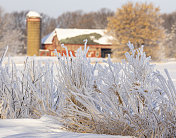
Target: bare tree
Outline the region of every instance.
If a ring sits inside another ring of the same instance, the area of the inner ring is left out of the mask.
[[[107,22],[108,24],[107,18],[110,17],[114,15],[114,12],[109,9],[103,8],[102,9],[98,10],[100,11],[94,12],[94,14],[95,28],[98,28],[103,29],[107,27]]]
[[[170,33],[172,30],[172,26],[175,24],[176,20],[176,12],[175,12],[168,14],[164,14],[161,16],[163,20],[163,26],[167,31],[168,32]]]
[[[66,12],[62,14],[57,18],[58,26],[58,27],[63,28],[79,28],[80,17],[81,18],[83,14],[83,12],[81,11],[75,11],[73,12]]]
[[[0,30],[1,30],[0,37],[0,47],[2,52],[2,49],[8,45],[9,47],[9,51],[7,52],[11,55],[15,55],[21,53],[21,51],[23,48],[25,44],[23,43],[25,42],[21,40],[24,39],[24,35],[21,30],[20,28],[16,27],[15,22],[14,24],[15,20],[15,16],[14,18],[13,14],[6,13],[1,16],[2,21],[1,24],[2,24]]]
[[[26,16],[28,12],[29,11],[22,11],[20,12],[13,12],[11,13],[14,19],[14,26],[17,28],[21,29],[25,35],[26,33]]]
[[[78,23],[78,28],[83,29],[95,29],[96,27],[94,17],[94,13],[90,12],[91,13],[86,13],[82,15]]]
[[[57,20],[56,19],[49,16],[45,14],[41,13],[42,19],[42,37],[43,37],[48,34],[52,32],[57,26]]]
[[[175,58],[176,56],[176,49],[175,51],[176,43],[176,12],[175,12],[168,14],[164,14],[162,15],[163,21],[163,27],[165,28],[166,32],[166,36],[167,36],[163,43],[165,52],[165,56],[168,58]]]
[[[58,26],[58,27],[63,28],[73,28],[90,29],[102,29],[106,28],[107,24],[107,17],[113,16],[114,14],[114,12],[108,9],[104,8],[103,8],[96,12],[83,13],[83,11],[79,11],[70,12],[66,12],[61,15],[57,18]]]
[[[21,31],[22,35],[20,36],[23,36],[18,39],[23,43],[23,44],[20,51],[18,52],[24,54],[26,53],[27,46],[26,45],[27,41],[26,34],[27,36],[26,25],[26,13],[27,15],[28,11],[22,11],[20,12],[13,12],[11,13],[14,19],[14,27],[19,30]]]
[[[1,6],[0,9],[0,41],[1,41],[3,29],[3,18],[2,20],[3,16],[3,10]]]

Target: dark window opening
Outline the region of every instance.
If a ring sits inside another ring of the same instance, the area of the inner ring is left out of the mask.
[[[112,53],[111,50],[112,49],[101,49],[101,57],[103,58],[107,58],[109,56],[107,55]]]

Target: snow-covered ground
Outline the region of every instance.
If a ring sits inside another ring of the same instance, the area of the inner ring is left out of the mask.
[[[170,75],[173,82],[174,82],[176,88],[176,61],[172,61],[172,62],[159,63],[155,63],[156,65],[156,69],[161,72],[164,76],[166,76],[164,70],[165,69],[167,69]]]
[[[123,136],[102,135],[94,134],[92,134],[76,133],[64,131],[65,130],[61,129],[61,125],[57,124],[56,121],[51,118],[47,116],[45,116],[40,119],[8,119],[0,120],[0,137],[10,138],[13,137],[17,138],[30,137],[51,137],[72,138],[76,137],[83,138],[103,138],[114,137],[119,138]],[[163,73],[165,68],[168,69],[168,70],[175,85],[176,87],[176,61],[170,61],[172,62],[158,63],[153,63],[156,64],[156,69]],[[18,64],[21,65],[24,63],[25,59],[25,58],[15,57],[17,58],[13,60]],[[39,57],[37,57],[40,61],[45,60],[49,58],[47,57],[43,58]],[[57,62],[57,58],[52,58],[54,57],[50,58],[49,59],[53,60]],[[7,63],[7,59],[5,62]]]
[[[120,136],[104,135],[92,134],[76,133],[64,131],[65,130],[61,129],[61,125],[57,124],[55,120],[48,116],[45,116],[40,119],[8,119],[0,120],[0,137],[3,138],[23,138],[28,137],[26,138],[33,137],[41,137],[60,138],[122,138],[131,138],[133,137],[127,136]]]

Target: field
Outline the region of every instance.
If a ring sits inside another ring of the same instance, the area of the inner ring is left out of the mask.
[[[122,138],[132,138],[129,136],[121,136],[113,135],[115,136],[109,135],[91,134],[77,133],[69,132],[63,129],[61,125],[57,122],[57,124],[54,119],[50,116],[44,116],[40,119],[8,119],[0,120],[0,137],[5,137],[9,138],[14,137],[20,138],[27,137],[51,137],[70,138],[76,137],[83,138],[89,138],[87,137],[96,138]],[[164,68],[167,68],[170,74],[175,85],[176,87],[176,62],[174,61],[169,61],[171,62],[159,63],[153,63],[160,72],[164,73]],[[14,60],[14,62],[18,64],[20,67],[24,63],[25,57],[15,57]],[[40,60],[43,61],[47,59],[49,59],[45,57],[40,57]],[[54,61],[58,60],[55,58],[50,58],[50,60]]]
[[[11,138],[15,138],[34,137],[39,137],[60,138],[78,138],[76,137],[83,138],[133,138],[129,136],[119,136],[105,135],[93,134],[77,133],[69,132],[65,130],[63,130],[59,124],[55,122],[56,121],[49,116],[44,116],[40,119],[8,119],[0,120],[0,137]]]
[[[122,63],[114,63],[110,57],[102,62],[100,58],[97,64],[95,61],[97,59],[92,59],[93,61],[86,57],[88,50],[85,45],[84,50],[78,49],[76,57],[69,57],[68,54],[62,58],[59,54],[56,58],[38,57],[18,58],[4,59],[0,69],[1,76],[0,85],[1,90],[0,97],[0,117],[5,120],[0,120],[0,126],[2,131],[1,136],[8,136],[21,137],[25,135],[30,136],[36,136],[43,135],[54,137],[67,135],[68,137],[79,136],[83,137],[96,136],[104,137],[102,134],[118,136],[119,135],[125,136],[148,137],[171,137],[176,136],[175,126],[176,114],[175,108],[176,106],[176,91],[174,86],[176,86],[176,62],[173,61],[160,63],[153,63],[150,58],[145,55],[142,48],[135,50],[132,44],[128,44],[132,54],[126,53],[126,60],[122,60]],[[19,131],[22,122],[25,123],[23,131]],[[36,131],[27,131],[32,127],[37,128]]]

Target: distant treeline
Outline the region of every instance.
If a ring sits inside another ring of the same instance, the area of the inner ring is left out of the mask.
[[[56,18],[51,17],[43,13],[40,13],[42,17],[42,33],[41,35],[42,37],[48,34],[53,31],[56,27],[63,28],[71,28],[92,29],[103,29],[107,27],[108,22],[107,18],[114,15],[114,11],[113,11],[109,9],[103,8],[95,12],[87,12],[87,13],[80,10],[71,12],[66,12],[60,15]],[[25,54],[26,52],[26,20],[25,22],[27,11],[5,13],[1,7],[0,8],[0,55],[3,48],[7,45],[12,48],[10,48],[9,53],[12,55],[21,54]],[[174,13],[166,14],[162,14],[161,16],[163,19],[163,26],[166,30],[167,33],[172,34],[172,36],[176,34],[174,27],[175,27],[176,21],[176,12],[172,12]],[[172,43],[176,43],[176,36],[175,39],[172,39]]]

